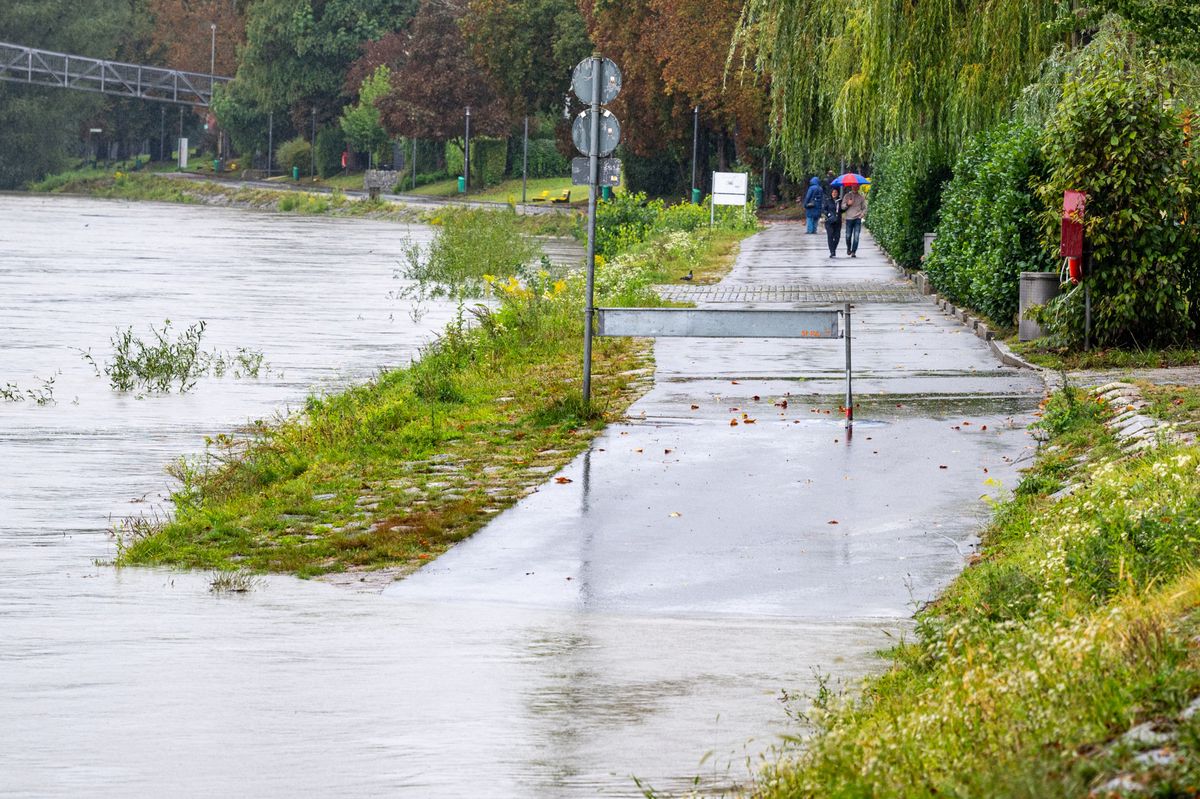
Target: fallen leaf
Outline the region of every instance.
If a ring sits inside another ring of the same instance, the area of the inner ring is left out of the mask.
[[[939,469],[946,470],[944,469],[948,469],[948,466],[944,465],[939,465]]]
[[[731,419],[730,422],[730,426],[736,426],[740,423],[735,419]]]
[[[730,384],[737,385],[739,384],[739,381],[735,380],[732,380]]]
[[[964,421],[963,423],[962,421],[962,425],[966,426],[971,425],[971,422],[969,421]]]
[[[836,520],[831,520],[826,523],[830,525],[836,525],[840,523]]]
[[[743,420],[745,424],[755,424],[756,420],[754,419],[746,418]]]
[[[559,484],[566,484],[574,482],[572,479],[565,477],[556,477],[555,482]]]
[[[664,449],[664,454],[669,454],[673,451],[670,449]]]
[[[643,449],[642,448],[638,448],[634,450],[636,454],[637,453],[643,453]]]
[[[989,427],[985,424],[986,425],[982,425],[981,428],[982,431],[986,431],[988,428]]]
[[[760,401],[760,396],[758,395],[753,395],[752,398],[753,401]]]
[[[774,404],[778,407],[785,409],[788,407],[788,402],[786,399]]]
[[[691,410],[695,410],[699,409],[700,406],[696,404],[693,404],[689,407],[691,407]]]
[[[678,512],[672,512],[668,515],[670,515],[670,517],[675,518],[681,517],[682,514]]]

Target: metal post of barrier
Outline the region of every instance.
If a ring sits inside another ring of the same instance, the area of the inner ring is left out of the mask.
[[[843,336],[845,340],[845,362],[846,394],[845,405],[847,426],[851,426],[853,422],[852,361],[851,332],[851,303],[846,303],[843,310]]]

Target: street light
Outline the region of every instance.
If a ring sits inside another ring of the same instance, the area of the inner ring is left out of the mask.
[[[469,160],[470,156],[469,144],[471,112],[469,106],[466,106],[464,160],[464,186],[469,192],[470,184]]]
[[[692,175],[691,179],[692,199],[692,203],[698,203],[697,170],[698,138],[698,122],[699,106],[696,105],[693,112],[694,120],[693,151],[692,156]]]
[[[215,76],[215,35],[217,27],[216,22],[210,23],[211,35],[210,58],[210,94],[213,87]]]

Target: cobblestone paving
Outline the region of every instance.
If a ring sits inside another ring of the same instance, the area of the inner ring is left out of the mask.
[[[697,285],[691,286],[665,285],[655,287],[660,296],[669,301],[707,303],[799,302],[804,303],[826,303],[917,302],[923,298],[909,283],[890,284],[878,282],[853,283],[786,285],[740,285],[725,283],[713,285]]]

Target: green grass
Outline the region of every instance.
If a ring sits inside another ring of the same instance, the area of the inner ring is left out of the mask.
[[[647,343],[626,339],[596,340],[592,408],[585,414],[579,395],[583,279],[577,272],[566,279],[523,268],[488,282],[499,307],[471,306],[412,367],[385,373],[372,382],[329,397],[311,397],[303,414],[274,425],[256,424],[242,435],[216,437],[201,461],[177,463],[171,471],[179,481],[174,519],[163,523],[131,521],[118,527],[119,565],[168,565],[191,568],[288,572],[304,577],[351,569],[415,569],[481,527],[489,518],[546,480],[546,467],[559,468],[580,452],[607,422],[617,418],[644,387],[650,364]],[[479,236],[457,234],[452,228],[524,224],[527,218],[506,211],[446,209],[438,236],[459,260],[476,253],[476,263],[454,262],[453,274],[428,276],[464,282],[496,266],[479,255]],[[657,303],[646,276],[653,274],[654,251],[646,248],[629,256],[627,267],[633,275],[615,293],[599,294],[602,302]],[[699,266],[707,258],[727,258],[727,241],[701,237],[691,256]]]
[[[1200,576],[1195,567],[1200,551],[1200,448],[1156,449],[1136,457],[1121,456],[1102,422],[1109,410],[1088,396],[1070,392],[1057,394],[1044,409],[1041,425],[1051,439],[1011,500],[998,507],[979,556],[937,601],[918,615],[918,637],[892,650],[893,668],[868,682],[858,698],[819,696],[806,712],[815,729],[802,750],[766,771],[754,795],[762,797],[1086,797],[1119,773],[1148,786],[1152,796],[1194,796],[1200,783],[1200,713],[1185,722],[1178,713],[1200,692]],[[1121,740],[1122,733],[1141,722],[1154,722],[1171,736],[1168,748],[1176,757],[1165,765],[1142,765],[1135,760],[1139,747]],[[1055,500],[1048,495],[1069,483],[1078,486],[1073,495]]]
[[[1037,341],[1025,342],[1012,341],[1007,342],[1012,349],[1033,364],[1051,369],[1072,371],[1089,370],[1159,368],[1200,365],[1200,349],[1189,347],[1180,347],[1157,349],[1132,349],[1106,348],[1083,351],[1060,348],[1049,348]]]

